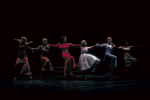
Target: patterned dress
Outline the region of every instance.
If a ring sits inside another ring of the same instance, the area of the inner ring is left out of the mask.
[[[88,54],[88,48],[84,47],[81,47],[81,54],[79,58],[78,65],[78,66],[77,70],[80,71],[86,70],[91,68],[95,62],[96,61],[98,61],[100,63],[101,60],[95,56],[91,54]]]

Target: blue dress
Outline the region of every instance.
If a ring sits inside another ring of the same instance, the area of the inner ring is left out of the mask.
[[[78,65],[78,66],[77,70],[80,71],[87,70],[91,68],[95,62],[96,61],[98,61],[100,63],[101,60],[95,56],[91,54],[88,54],[88,48],[84,47],[81,47],[81,54],[79,58]]]
[[[105,52],[104,56],[103,61],[107,62],[109,66],[112,66],[113,68],[117,68],[117,57],[116,56],[112,54],[113,46],[111,45],[109,45],[105,43],[100,45],[98,42],[95,46],[101,47],[105,47]]]

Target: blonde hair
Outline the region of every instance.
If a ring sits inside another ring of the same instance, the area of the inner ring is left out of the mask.
[[[81,42],[81,46],[86,45],[87,45],[86,40],[82,40]]]

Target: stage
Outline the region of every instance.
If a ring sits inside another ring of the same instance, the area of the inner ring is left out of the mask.
[[[82,75],[75,75],[72,77],[68,79],[63,79],[63,76],[59,75],[55,76],[51,76],[40,80],[39,73],[36,73],[32,75],[34,79],[30,80],[24,80],[26,79],[20,80],[12,80],[12,78],[10,78],[4,79],[0,81],[0,85],[2,96],[5,96],[5,98],[10,97],[12,94],[11,98],[21,98],[19,99],[26,98],[30,98],[34,99],[39,98],[37,97],[51,99],[52,97],[56,99],[57,98],[77,98],[81,96],[86,97],[90,97],[94,98],[95,96],[100,98],[105,97],[105,99],[108,98],[121,98],[131,98],[131,97],[135,98],[139,97],[139,96],[143,98],[147,97],[149,92],[150,92],[150,81],[145,79],[146,80],[136,77],[118,76],[114,76],[112,80],[107,80],[104,75],[93,74],[91,75],[86,75],[87,79],[85,80],[82,79]]]

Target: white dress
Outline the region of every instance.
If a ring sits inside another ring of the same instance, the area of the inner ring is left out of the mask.
[[[97,61],[100,63],[101,60],[95,56],[91,54],[88,54],[88,48],[86,47],[82,47],[81,50],[81,54],[79,58],[78,65],[78,66],[77,70],[80,71],[86,70],[91,68],[96,60]]]

